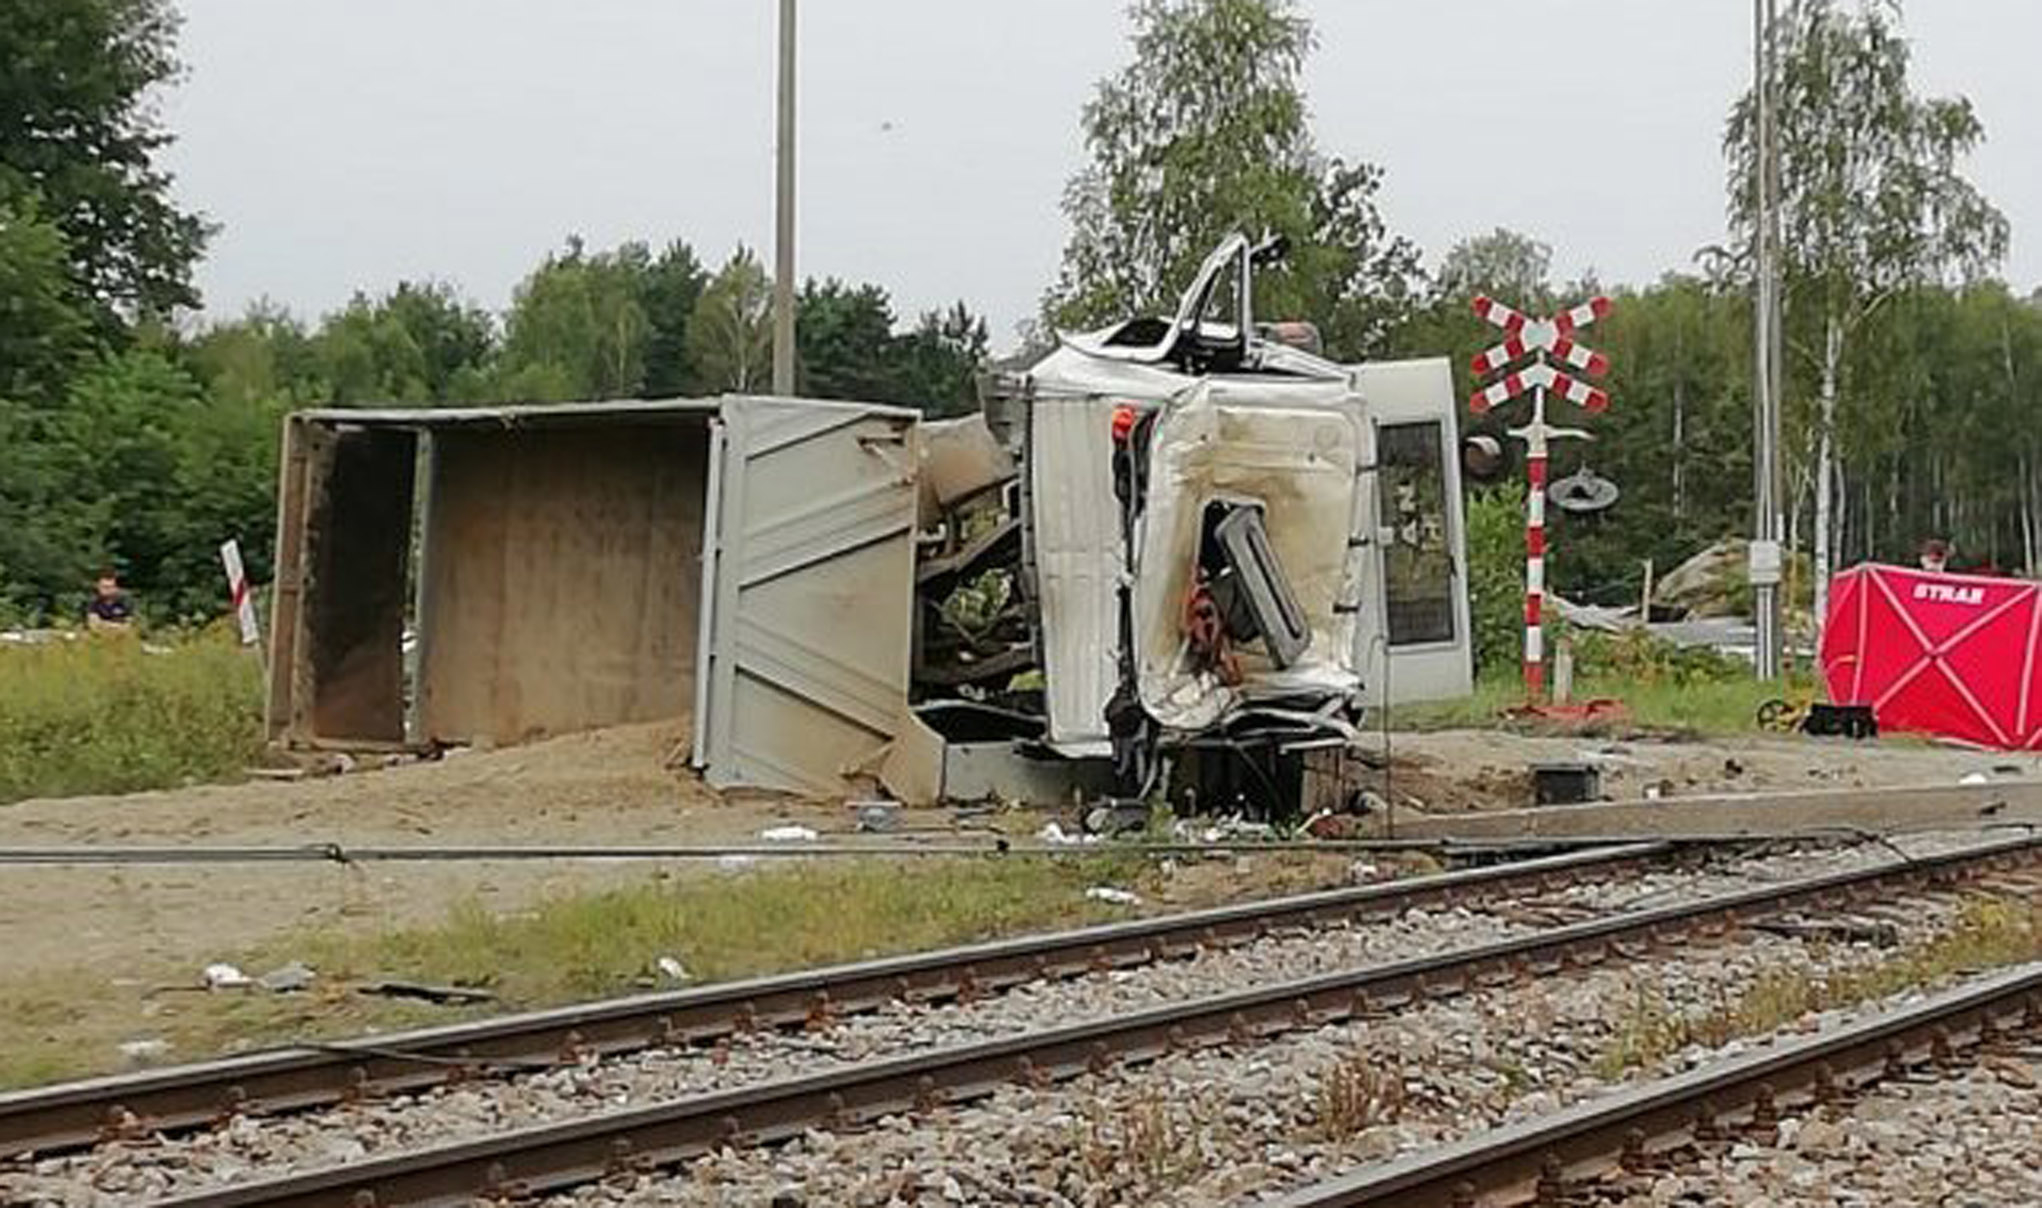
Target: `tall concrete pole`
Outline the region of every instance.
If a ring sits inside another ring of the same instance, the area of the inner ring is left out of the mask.
[[[776,395],[791,395],[795,388],[795,145],[796,47],[795,0],[780,0],[778,24],[778,96],[777,105],[775,282],[772,305],[773,327],[772,389]]]
[[[1779,457],[1782,328],[1780,323],[1778,153],[1772,83],[1776,25],[1775,0],[1754,0],[1755,204],[1754,245],[1754,528],[1749,567],[1754,593],[1756,671],[1761,679],[1776,679],[1781,671],[1783,636],[1781,592],[1782,482]]]

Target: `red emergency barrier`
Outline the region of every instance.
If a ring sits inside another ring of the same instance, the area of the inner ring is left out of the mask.
[[[1834,577],[1819,658],[1830,699],[1839,704],[1870,704],[1881,729],[1920,732],[1999,749],[2042,750],[2042,585],[2033,581],[1942,573],[1865,563]]]

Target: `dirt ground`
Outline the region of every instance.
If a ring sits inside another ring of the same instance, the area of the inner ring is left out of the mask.
[[[0,808],[0,845],[421,845],[574,843],[653,844],[753,842],[767,826],[793,822],[827,834],[852,832],[855,818],[844,806],[779,798],[723,798],[670,764],[675,728],[653,725],[555,739],[544,743],[294,782],[256,782],[111,797],[28,801]],[[54,969],[189,969],[302,928],[376,929],[439,919],[467,900],[507,912],[548,894],[645,879],[651,867],[643,862],[502,861],[485,863],[326,863],[0,868],[0,980]],[[1443,811],[1529,805],[1529,764],[1540,760],[1585,759],[1603,768],[1605,794],[1617,800],[1644,797],[1648,784],[1669,795],[1803,788],[1951,783],[1964,774],[2014,762],[2027,774],[2042,772],[2042,761],[1900,742],[1867,744],[1756,737],[1704,742],[1541,737],[1480,730],[1393,735],[1391,789],[1398,803]],[[907,829],[942,834],[956,825],[951,811],[912,815]]]
[[[2042,755],[2013,755],[1940,745],[1904,738],[1862,744],[1840,739],[1753,735],[1711,740],[1671,740],[1648,735],[1619,738],[1532,735],[1501,731],[1456,730],[1391,736],[1390,786],[1396,803],[1441,813],[1533,805],[1531,764],[1566,760],[1591,764],[1600,771],[1603,795],[1612,800],[1638,800],[1652,793],[1668,798],[1774,791],[1948,785],[1968,774],[2042,776]]]
[[[672,726],[648,725],[565,737],[526,747],[456,753],[443,759],[291,782],[260,781],[118,796],[35,800],[0,807],[0,846],[83,845],[386,845],[677,844],[755,842],[760,829],[786,821],[821,831],[849,828],[845,808],[777,798],[723,799],[692,776],[666,767],[677,737]],[[539,896],[623,881],[642,881],[651,866],[643,862],[500,861],[484,863],[323,863],[0,868],[0,977],[51,967],[189,964],[195,977],[206,962],[301,927],[384,927],[442,918],[453,904],[473,899],[506,911]]]

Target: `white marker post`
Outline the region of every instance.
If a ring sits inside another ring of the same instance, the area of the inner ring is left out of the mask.
[[[235,612],[243,646],[253,646],[261,640],[255,608],[237,540],[231,538],[220,546],[219,552],[227,577],[232,605]]]

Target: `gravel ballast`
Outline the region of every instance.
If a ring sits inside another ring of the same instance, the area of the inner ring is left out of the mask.
[[[1652,990],[1674,1007],[1702,1008],[1783,961],[1828,962],[1827,968],[1876,958],[1879,950],[1752,934],[1720,948],[1681,950],[1645,965],[1614,966],[1429,1004],[1388,1019],[1315,1030],[1242,1053],[1178,1054],[1152,1066],[1031,1095],[1015,1089],[931,1121],[901,1121],[841,1138],[819,1133],[771,1151],[714,1155],[687,1174],[575,1197],[593,1202],[766,1203],[806,1183],[806,1203],[1126,1203],[1132,1177],[1168,1202],[1217,1203],[1268,1183],[1290,1183],[1461,1130],[1570,1102],[1600,1083],[1586,1068],[1608,1033],[1610,1008]],[[1020,987],[970,1004],[903,1005],[841,1020],[823,1033],[759,1033],[711,1050],[653,1050],[604,1062],[291,1117],[247,1118],[193,1137],[125,1144],[0,1170],[0,1196],[11,1202],[81,1205],[122,1204],[348,1162],[582,1115],[1127,1012],[1219,992],[1487,943],[1610,912],[1651,908],[1766,883],[1889,862],[1896,854],[1879,845],[1738,859],[1703,871],[1659,870],[1475,908],[1410,911],[1395,919],[1285,934],[1183,960]],[[1331,1080],[1358,1094],[1371,1072],[1401,1071],[1402,1119],[1337,1144],[1317,1121]],[[1924,900],[1885,916],[1906,936],[1926,935],[1949,920],[1952,905]],[[1971,835],[1908,840],[1907,851],[1920,855],[1978,841]]]

